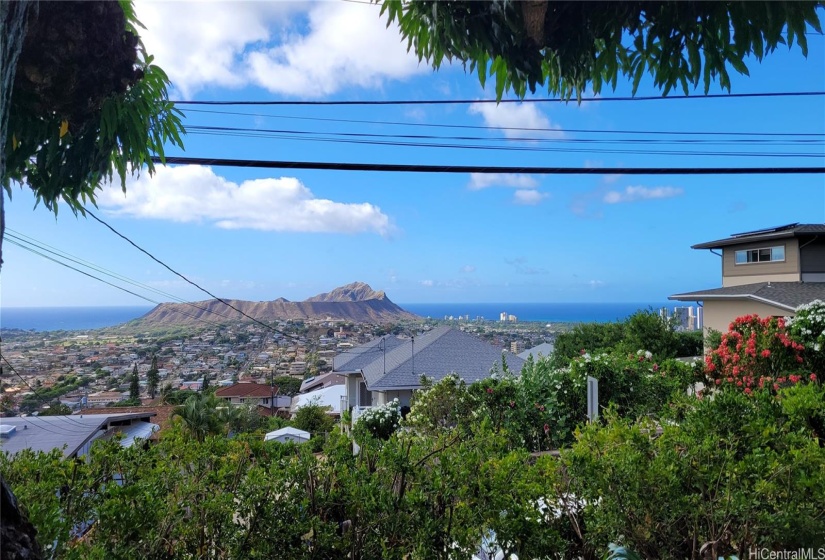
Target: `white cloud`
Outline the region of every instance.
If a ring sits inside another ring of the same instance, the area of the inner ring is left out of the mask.
[[[435,281],[431,280],[427,279],[429,280],[423,280],[419,281],[419,283],[421,286],[428,287],[433,287],[435,283],[433,282]]]
[[[537,181],[533,176],[522,174],[488,173],[471,173],[469,187],[472,190],[478,190],[490,187],[498,186],[525,189],[530,189],[539,186]]]
[[[521,205],[537,205],[549,195],[536,190],[517,190],[514,194],[513,203]]]
[[[420,64],[414,55],[408,53],[396,26],[387,28],[376,6],[326,2],[312,3],[294,2],[224,1],[187,2],[138,0],[137,17],[146,27],[140,34],[148,50],[170,77],[174,87],[187,97],[198,90],[212,86],[240,88],[254,83],[278,94],[318,97],[331,94],[347,86],[378,87],[387,79],[404,79],[416,73],[430,71],[428,64]]]
[[[386,235],[392,230],[389,218],[378,207],[368,203],[344,203],[318,198],[295,177],[270,178],[250,180],[237,184],[214,173],[210,167],[198,166],[165,167],[159,165],[153,178],[146,173],[137,178],[129,179],[125,195],[116,186],[108,186],[100,193],[99,204],[113,213],[139,218],[151,218],[182,222],[208,222],[225,229],[250,229],[272,231],[355,233],[370,232]]]
[[[427,63],[420,64],[416,56],[408,51],[396,26],[387,27],[376,6],[356,5],[340,2],[321,2],[313,5],[307,15],[308,34],[288,34],[278,45],[253,51],[246,56],[250,80],[272,92],[287,95],[320,97],[334,93],[347,86],[370,88],[380,87],[386,79],[402,80],[418,73],[431,72]]]
[[[459,270],[460,273],[468,274],[476,271],[476,267],[472,265],[463,265]]]
[[[672,198],[683,194],[683,189],[669,186],[657,187],[650,188],[641,186],[628,186],[622,191],[610,191],[605,194],[602,201],[607,204],[613,204],[639,201],[644,200]]]
[[[285,2],[184,2],[139,0],[136,5],[137,16],[146,28],[140,30],[141,37],[149,53],[155,56],[156,61],[168,74],[174,86],[185,96],[206,86],[241,87],[247,82],[244,73],[238,71],[246,46],[270,40],[270,27],[288,18],[300,6]]]
[[[537,104],[531,103],[504,103],[497,105],[493,103],[476,103],[469,106],[468,113],[481,115],[486,125],[491,127],[502,128],[550,129],[556,130],[561,127],[552,123],[546,115],[538,109]],[[522,130],[502,130],[503,135],[510,138],[517,137],[525,137],[546,136],[547,134]],[[562,137],[562,132],[553,132],[548,134],[555,137]]]
[[[594,289],[600,288],[605,286],[607,284],[603,281],[599,280],[590,280],[588,283],[589,286]]]

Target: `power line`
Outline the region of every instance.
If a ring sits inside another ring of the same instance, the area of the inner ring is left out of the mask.
[[[287,337],[298,339],[297,335],[286,333],[247,314],[227,301],[214,294],[175,270],[165,263],[140,246],[97,216],[88,209],[84,209],[84,212],[111,231],[154,261],[199,290],[234,310],[255,323],[267,329]]]
[[[9,237],[7,240],[10,243],[44,258],[73,270],[91,278],[125,292],[156,305],[160,305],[160,302],[151,299],[128,289],[102,279],[80,269],[58,260],[34,249]]]
[[[0,358],[6,363],[8,367],[38,398],[42,404],[48,401],[49,399],[38,394],[37,390],[29,384],[9,361],[4,354],[0,353]],[[79,433],[78,431],[56,426],[50,426],[59,430],[63,430],[62,433],[55,432],[41,424],[39,427],[47,431],[57,435],[69,435]],[[70,416],[66,415],[66,419],[71,422],[86,429],[86,425],[71,418]],[[37,416],[30,416],[33,420]],[[2,366],[0,366],[0,370],[2,370]]]
[[[18,241],[12,235],[7,238],[8,242],[32,253],[65,267],[80,273],[93,279],[135,296],[159,306],[161,303],[115,284],[102,279],[94,275],[72,266],[38,251],[30,246]],[[218,326],[221,324],[202,317],[190,314],[183,311],[177,310],[177,312],[187,317],[197,320],[203,321],[214,326]],[[229,320],[229,318],[211,310],[205,309],[205,311],[217,314]]]
[[[375,106],[398,105],[451,105],[517,103],[568,103],[572,100],[549,98],[531,98],[529,99],[504,99],[500,100],[490,99],[392,100],[280,100],[263,101],[243,100],[220,101],[212,100],[177,100],[171,102],[177,105],[253,106]],[[682,100],[762,98],[825,96],[825,91],[807,91],[805,92],[774,92],[711,94],[699,96],[683,95],[659,96],[583,97],[576,102],[620,102],[643,101]]]
[[[398,138],[416,140],[448,140],[471,141],[549,143],[619,144],[623,145],[636,143],[647,144],[699,144],[716,145],[757,144],[780,145],[823,145],[825,140],[812,138],[796,139],[751,138],[722,140],[701,138],[697,139],[689,138],[666,139],[652,138],[625,138],[615,139],[593,138],[570,138],[562,136],[565,132],[560,130],[544,129],[557,137],[524,137],[512,136],[502,137],[480,136],[458,136],[423,134],[381,133],[299,130],[289,129],[275,129],[198,125],[186,125],[187,132],[237,132],[258,134],[278,134],[302,136],[316,136],[325,135],[358,138]]]
[[[182,304],[188,305],[202,311],[217,315],[227,320],[232,321],[233,319],[218,312],[185,300],[174,295],[145,284],[141,283],[119,274],[115,273],[88,261],[85,261],[49,245],[15,231],[10,228],[6,228],[6,234],[10,238],[30,245],[75,263],[92,269],[105,275],[172,299]],[[204,318],[199,318],[200,319],[215,326],[219,324]],[[190,315],[190,317],[198,319],[195,315]]]
[[[434,123],[420,123],[405,121],[393,121],[297,116],[291,115],[197,109],[185,109],[187,113],[192,112],[209,114],[258,117],[309,121],[398,126],[456,129],[510,131],[565,133],[583,133],[624,135],[631,134],[692,136],[696,135],[719,136],[730,136],[785,137],[792,136],[815,137],[825,137],[825,133],[811,133],[728,131],[681,131],[585,129],[529,127],[503,127],[484,125],[465,125]]]
[[[825,154],[815,153],[783,152],[731,152],[709,151],[630,149],[611,148],[607,149],[564,147],[539,147],[503,145],[499,146],[464,144],[459,144],[401,141],[368,140],[348,138],[311,137],[296,135],[275,135],[266,133],[248,132],[237,132],[214,130],[201,131],[196,129],[190,133],[205,135],[259,138],[275,140],[280,139],[284,140],[382,146],[473,150],[529,152],[606,154],[649,155],[723,157],[757,157],[762,158],[775,157],[824,158]]]
[[[406,172],[423,173],[503,173],[549,175],[609,175],[613,174],[636,175],[730,175],[763,174],[771,175],[782,174],[825,174],[825,166],[793,167],[622,167],[600,168],[527,166],[446,165],[394,164],[257,160],[246,160],[219,158],[204,158],[169,156],[164,158],[153,157],[152,161],[159,164],[206,165],[245,168],[296,169],[350,171]]]

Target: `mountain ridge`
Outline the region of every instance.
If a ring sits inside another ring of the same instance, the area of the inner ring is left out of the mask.
[[[390,301],[384,291],[375,291],[365,282],[354,282],[294,303],[281,297],[274,300],[257,302],[224,298],[224,303],[216,299],[187,303],[162,303],[145,315],[134,321],[141,326],[181,324],[187,325],[202,321],[219,322],[239,322],[251,321],[244,314],[259,321],[286,320],[332,320],[363,323],[390,323],[402,320],[413,320],[421,318]],[[236,311],[233,306],[244,313]]]

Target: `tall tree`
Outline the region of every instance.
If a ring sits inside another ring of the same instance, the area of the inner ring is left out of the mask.
[[[139,382],[137,364],[135,364],[133,370],[130,380],[129,399],[133,401],[139,399],[139,391],[140,393]]]
[[[12,194],[12,183],[25,184],[33,190],[37,201],[56,213],[61,199],[73,212],[83,214],[85,203],[95,203],[97,188],[116,177],[124,188],[127,175],[139,173],[144,168],[153,173],[152,156],[164,157],[164,144],[181,145],[181,114],[167,99],[168,78],[145,50],[136,30],[140,26],[130,0],[115,2],[101,1],[79,2],[2,2],[0,10],[2,25],[2,112],[0,116],[2,156],[0,175],[4,192],[0,192],[0,218],[3,196]],[[2,259],[2,236],[5,222],[0,221],[0,263]]]
[[[154,399],[156,395],[159,382],[159,371],[157,365],[157,357],[153,356],[150,369],[147,373],[147,390],[151,398]]]
[[[782,44],[797,45],[806,56],[808,26],[822,33],[817,9],[825,5],[821,0],[789,2],[758,1],[744,2],[616,1],[538,0],[523,1],[431,0],[373,0],[383,4],[381,12],[389,23],[397,22],[409,49],[438,69],[444,61],[460,61],[476,72],[482,84],[494,76],[497,98],[511,90],[520,97],[542,85],[552,94],[568,98],[581,95],[589,86],[597,94],[605,83],[615,89],[619,75],[632,80],[634,95],[644,74],[648,72],[665,95],[678,86],[686,93],[702,84],[706,94],[713,82],[730,91],[729,68],[747,76],[746,58],[752,57],[758,61]]]

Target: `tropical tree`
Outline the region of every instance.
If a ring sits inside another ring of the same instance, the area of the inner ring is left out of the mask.
[[[412,3],[399,0],[373,0],[382,4],[381,12],[389,25],[396,21],[409,49],[438,69],[444,61],[459,61],[477,74],[483,86],[488,78],[494,78],[497,98],[511,90],[520,97],[541,87],[564,98],[581,95],[588,87],[598,94],[606,83],[614,89],[620,76],[632,80],[634,95],[644,74],[649,73],[664,95],[679,86],[687,94],[701,84],[707,94],[713,81],[730,90],[730,69],[748,75],[747,58],[760,61],[780,45],[798,45],[803,55],[807,55],[807,35],[810,27],[821,33],[818,9],[823,6],[822,0],[781,3],[768,1],[738,2],[685,2],[667,1],[645,2],[581,2],[574,0],[487,1],[465,0],[420,0]]]
[[[151,398],[154,399],[156,395],[159,382],[159,371],[157,365],[157,357],[153,356],[150,369],[147,373],[147,390]]]
[[[134,401],[139,399],[139,395],[140,391],[137,365],[135,362],[130,380],[129,400]]]
[[[149,174],[153,172],[152,156],[164,157],[164,145],[182,145],[180,113],[167,98],[168,78],[145,50],[138,34],[139,23],[130,0],[115,2],[3,2],[0,6],[0,31],[4,39],[0,63],[2,111],[0,115],[0,178],[5,192],[0,192],[0,218],[5,194],[12,195],[12,183],[25,184],[33,190],[37,201],[56,213],[61,199],[74,212],[84,214],[84,204],[95,202],[96,192],[102,183],[117,179],[124,188],[127,174],[138,173],[145,167]],[[0,263],[5,223],[0,219]]]
[[[183,404],[176,407],[172,414],[172,418],[178,418],[189,433],[198,441],[202,441],[208,436],[223,433],[225,426],[225,419],[218,407],[220,401],[212,396],[205,395],[201,393],[194,393],[185,400]]]

